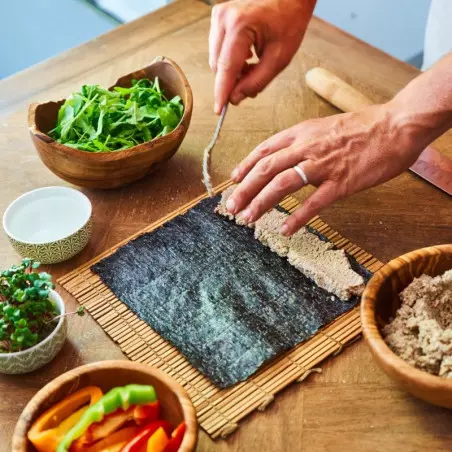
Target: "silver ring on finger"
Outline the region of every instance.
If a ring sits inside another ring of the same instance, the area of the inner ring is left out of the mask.
[[[309,184],[309,182],[305,172],[302,167],[299,166],[302,164],[299,164],[293,167],[293,168],[298,174],[302,180],[305,186]]]

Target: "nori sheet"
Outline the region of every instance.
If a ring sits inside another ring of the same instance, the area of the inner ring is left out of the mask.
[[[219,387],[226,388],[251,376],[266,362],[312,336],[321,328],[356,305],[359,301],[357,297],[345,302],[321,288],[253,237],[253,230],[238,225],[214,213],[219,197],[201,202],[185,214],[177,217],[151,233],[146,233],[129,242],[91,268],[115,294],[126,305],[163,337],[176,346],[194,366]],[[367,279],[371,275],[354,261],[353,266]]]

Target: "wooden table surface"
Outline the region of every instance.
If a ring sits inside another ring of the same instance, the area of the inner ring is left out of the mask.
[[[93,203],[94,231],[90,244],[79,256],[63,264],[51,266],[47,270],[58,277],[202,193],[201,174],[201,154],[214,129],[217,119],[213,114],[213,76],[208,68],[207,41],[211,8],[197,0],[181,0],[134,22],[123,26],[99,38],[0,82],[0,212],[16,197],[29,190],[50,185],[67,185],[43,166],[34,150],[27,131],[26,118],[27,105],[32,101],[61,99],[85,83],[111,84],[119,76],[144,66],[159,54],[176,60],[187,75],[194,92],[194,114],[188,134],[179,152],[157,173],[128,187],[112,191],[83,190]],[[201,431],[198,450],[239,451],[337,451],[342,450],[377,451],[452,450],[452,413],[414,399],[397,389],[373,362],[364,341],[359,341],[323,364],[323,373],[314,375],[302,384],[294,384],[278,396],[265,412],[251,414],[228,440],[214,443]],[[306,118],[330,115],[337,112],[311,92],[304,84],[304,74],[311,67],[321,65],[343,77],[376,102],[387,100],[417,74],[417,69],[396,60],[319,20],[313,19],[301,49],[291,64],[263,94],[228,113],[220,140],[213,153],[214,182],[219,183],[226,179],[234,166],[261,140]],[[393,181],[340,202],[325,211],[321,216],[343,235],[384,261],[413,249],[435,244],[452,242],[452,203],[449,197],[412,174],[405,173]],[[90,317],[70,320],[69,340],[57,358],[45,368],[26,376],[0,376],[0,452],[8,451],[15,423],[25,404],[39,388],[58,375],[75,366],[103,359],[124,359],[123,355]],[[0,238],[0,263],[2,268],[19,260],[3,234]],[[452,137],[450,133],[438,140],[437,147],[452,158]],[[71,309],[77,305],[66,295],[65,300]],[[302,198],[310,189],[306,189],[297,195]]]

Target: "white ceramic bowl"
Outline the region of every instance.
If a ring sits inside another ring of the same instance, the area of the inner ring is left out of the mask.
[[[35,259],[44,264],[50,264],[64,261],[78,254],[87,244],[90,238],[92,225],[91,221],[92,207],[88,198],[80,191],[67,187],[44,187],[24,194],[11,203],[4,213],[3,220],[3,227],[12,245],[21,256]]]
[[[9,374],[24,374],[35,370],[50,362],[62,348],[66,339],[67,333],[67,328],[66,317],[61,317],[56,327],[50,335],[41,342],[30,348],[19,352],[9,353],[0,353],[0,373]],[[55,291],[51,289],[49,297],[55,303],[60,314],[65,314],[65,307],[61,296]]]

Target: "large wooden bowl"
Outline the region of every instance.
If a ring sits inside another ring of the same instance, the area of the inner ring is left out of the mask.
[[[368,284],[363,294],[361,308],[361,316],[363,333],[375,360],[389,376],[401,387],[414,396],[436,405],[452,408],[452,380],[438,377],[417,369],[408,364],[391,351],[383,339],[381,332],[382,327],[388,323],[390,318],[394,316],[400,305],[400,300],[398,294],[412,282],[414,278],[419,277],[423,274],[437,276],[452,268],[452,244],[446,244],[420,249],[401,256],[391,261],[376,273]]]
[[[189,126],[193,106],[192,91],[184,74],[176,63],[166,57],[158,57],[148,66],[143,69],[121,77],[113,86],[129,87],[133,79],[148,78],[153,79],[157,76],[166,96],[170,98],[176,95],[181,97],[184,107],[184,113],[178,126],[169,134],[121,151],[102,153],[93,153],[72,148],[59,143],[50,138],[47,133],[55,127],[59,108],[65,100],[30,105],[28,116],[28,126],[35,147],[43,163],[54,173],[61,178],[75,185],[92,188],[113,188],[125,185],[141,178],[155,170],[160,163],[169,159],[177,151],[185,136]]]
[[[98,386],[105,392],[114,387],[129,384],[149,384],[154,386],[162,408],[162,416],[175,427],[184,419],[187,427],[179,452],[194,452],[197,442],[198,426],[195,409],[185,391],[177,382],[167,375],[156,369],[145,365],[127,361],[111,360],[85,365],[64,373],[43,387],[30,401],[24,409],[15,427],[12,444],[12,452],[37,452],[27,438],[27,433],[33,423],[39,415],[63,398],[88,385]]]

